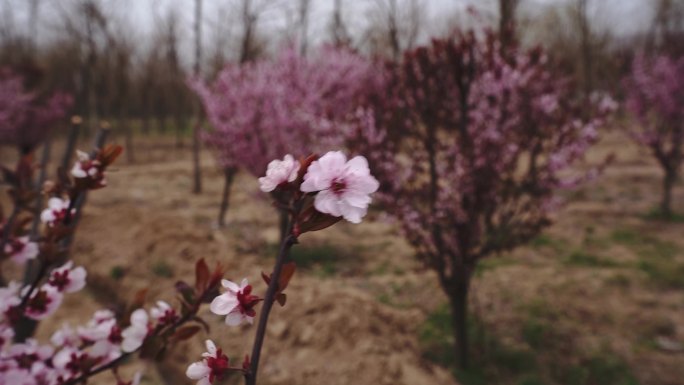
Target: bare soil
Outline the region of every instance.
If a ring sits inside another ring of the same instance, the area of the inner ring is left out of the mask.
[[[615,370],[626,370],[642,385],[684,385],[684,239],[684,222],[649,219],[646,214],[659,202],[661,172],[648,155],[618,133],[609,133],[591,155],[596,160],[611,152],[617,156],[598,181],[566,194],[566,203],[557,213],[554,225],[531,245],[484,262],[473,284],[471,312],[490,341],[496,341],[496,345],[531,353],[538,367],[531,372],[539,383],[595,384],[604,379],[591,370],[596,357],[624,363]],[[451,372],[425,358],[426,344],[419,339],[429,317],[447,302],[432,273],[413,260],[411,249],[393,225],[383,221],[380,213],[359,225],[341,223],[325,231],[303,236],[293,252],[302,263],[288,290],[288,304],[273,311],[262,359],[261,384],[330,384],[457,384]],[[215,227],[223,179],[208,150],[202,156],[204,191],[198,195],[191,194],[190,147],[176,148],[170,138],[141,138],[136,141],[136,162],[129,165],[123,157],[109,177],[109,188],[91,193],[73,251],[74,260],[87,266],[90,284],[86,294],[71,295],[54,320],[41,325],[38,336],[45,337],[63,321],[84,321],[96,308],[131,299],[136,290],[149,288],[148,298],[173,301],[173,284],[180,279],[192,280],[194,263],[199,257],[228,266],[227,279],[249,278],[258,292],[266,289],[259,272],[268,271],[275,254],[278,232],[275,212],[251,175],[239,174],[235,183],[226,228]],[[228,328],[219,317],[206,313],[212,333],[198,336],[173,350],[164,364],[135,364],[126,369],[127,374],[144,367],[144,384],[186,384],[184,370],[190,362],[199,360],[205,338],[214,339],[238,364],[251,347],[255,327]],[[482,364],[497,384],[522,384],[522,374],[492,374],[491,365]],[[684,189],[677,185],[674,197],[676,211],[684,213]],[[106,374],[94,383],[113,383],[111,375]],[[226,383],[241,383],[237,376]]]

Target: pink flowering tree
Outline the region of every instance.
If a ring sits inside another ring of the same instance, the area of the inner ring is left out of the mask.
[[[291,154],[269,163],[267,174],[259,179],[262,190],[271,194],[275,202],[288,216],[287,236],[283,239],[271,274],[261,274],[267,288],[262,298],[245,278],[239,284],[223,279],[224,270],[219,264],[211,271],[203,259],[196,263],[194,284],[180,281],[175,285],[178,301],[176,307],[161,300],[148,307],[144,307],[144,291],[138,293],[126,311],[118,315],[107,309],[97,310],[90,319],[77,326],[65,325],[53,333],[49,341],[40,342],[32,337],[33,329],[27,330],[26,325],[48,319],[61,305],[65,296],[85,288],[87,275],[85,268],[68,261],[68,244],[64,242],[75,230],[74,221],[82,207],[76,203],[86,191],[107,187],[106,170],[121,152],[121,146],[107,146],[90,154],[78,153],[78,159],[68,173],[62,171],[57,182],[47,184],[44,192],[51,196],[45,209],[39,214],[44,227],[39,238],[33,241],[27,234],[25,216],[30,216],[32,168],[29,154],[21,158],[16,169],[3,171],[18,214],[2,219],[2,244],[0,248],[0,264],[9,261],[20,265],[34,260],[39,266],[37,273],[25,284],[13,281],[0,285],[0,384],[39,385],[74,385],[86,383],[92,377],[111,370],[117,385],[137,385],[140,381],[140,373],[130,380],[120,377],[117,369],[132,357],[160,359],[163,353],[177,342],[190,338],[202,330],[209,331],[200,314],[201,307],[207,303],[214,314],[224,317],[228,326],[254,323],[259,305],[260,314],[252,351],[237,365],[232,365],[225,353],[210,340],[206,342],[207,351],[198,362],[188,365],[187,376],[202,385],[216,384],[230,372],[240,372],[248,385],[256,384],[259,361],[271,308],[276,303],[284,306],[288,298],[285,291],[295,271],[295,264],[288,259],[289,251],[303,233],[325,229],[343,219],[356,223],[361,221],[379,184],[371,174],[366,158],[359,156],[349,159],[342,152],[330,152],[320,157],[314,155],[295,161]]]
[[[31,152],[43,141],[58,122],[64,118],[71,103],[71,99],[67,94],[57,93],[50,96],[41,96],[24,88],[22,77],[15,74],[8,70],[0,70],[0,143],[14,145],[24,154]]]
[[[345,119],[356,107],[368,88],[368,84],[374,82],[374,72],[373,63],[346,49],[329,47],[324,49],[309,57],[302,57],[292,48],[282,51],[275,59],[240,64],[231,64],[222,70],[212,85],[192,80],[191,85],[200,97],[212,127],[204,133],[205,143],[214,149],[220,166],[225,170],[226,185],[218,224],[223,224],[233,177],[238,168],[244,169],[256,177],[264,174],[271,159],[280,158],[289,153],[296,157],[305,156],[301,149],[312,151],[322,151],[341,146],[345,139]]]
[[[682,161],[682,145],[684,141],[684,58],[674,58],[666,56],[647,57],[643,54],[638,54],[634,59],[631,72],[624,81],[624,86],[626,94],[626,107],[638,121],[638,127],[629,132],[637,143],[650,149],[663,171],[662,198],[660,208],[660,214],[667,218],[672,216],[671,202],[672,198],[672,189],[678,176]]]
[[[527,242],[550,223],[549,213],[555,204],[555,193],[558,189],[575,185],[591,177],[598,170],[576,171],[569,167],[579,161],[595,141],[604,118],[615,106],[609,98],[597,98],[593,101],[591,118],[583,119],[583,105],[578,102],[567,81],[554,75],[549,69],[544,53],[539,49],[525,51],[512,47],[504,55],[497,36],[489,32],[482,38],[467,32],[453,38],[433,40],[431,44],[406,53],[403,61],[387,74],[385,87],[381,89],[368,110],[358,116],[357,136],[350,145],[369,157],[375,174],[381,182],[380,198],[386,213],[397,220],[420,260],[437,272],[440,284],[450,300],[456,339],[456,352],[461,367],[468,366],[467,304],[470,282],[478,261]]]

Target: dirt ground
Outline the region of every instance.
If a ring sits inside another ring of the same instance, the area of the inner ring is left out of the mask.
[[[647,215],[660,199],[660,171],[650,157],[617,133],[609,133],[591,155],[596,160],[611,152],[617,156],[600,180],[566,195],[567,204],[556,214],[555,223],[529,246],[484,262],[472,286],[471,313],[481,338],[474,338],[475,352],[483,352],[479,373],[459,376],[461,384],[613,384],[684,385],[684,221],[662,222]],[[440,334],[439,318],[446,302],[433,274],[412,260],[412,251],[392,224],[385,223],[377,213],[360,225],[341,223],[325,231],[304,236],[292,252],[301,265],[288,289],[288,304],[273,311],[262,359],[261,384],[335,385],[340,384],[457,384],[449,368],[438,365],[437,350],[449,342],[447,333]],[[226,228],[215,227],[223,179],[208,150],[203,156],[203,193],[191,195],[190,149],[174,147],[172,139],[139,139],[136,144],[136,162],[129,165],[123,157],[109,177],[109,187],[90,196],[74,248],[74,259],[88,267],[90,284],[87,294],[71,295],[53,322],[42,325],[38,335],[45,336],[61,322],[86,319],[96,308],[130,298],[139,288],[149,288],[149,298],[173,300],[173,284],[179,279],[191,280],[195,260],[201,257],[228,265],[227,279],[249,278],[259,292],[266,289],[259,272],[269,270],[278,237],[275,213],[250,175],[240,174],[235,182]],[[219,317],[206,314],[212,326],[210,335],[201,335],[176,348],[163,365],[145,364],[144,384],[191,384],[182,374],[187,364],[200,358],[204,338],[212,338],[236,361],[250,351],[255,327],[228,328]],[[676,187],[675,208],[684,214],[684,188]],[[94,383],[113,383],[112,377],[107,373]],[[141,369],[137,363],[124,372]],[[242,383],[236,376],[226,383]]]

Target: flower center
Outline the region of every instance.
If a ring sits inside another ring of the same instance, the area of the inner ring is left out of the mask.
[[[47,306],[53,301],[48,295],[46,291],[40,290],[30,299],[28,307],[32,309],[33,311],[37,312],[42,313],[47,311]]]
[[[119,326],[115,325],[112,328],[108,337],[109,342],[113,344],[118,344],[122,342],[123,341],[122,332],[121,328]]]
[[[338,179],[337,178],[333,180],[331,185],[331,189],[336,195],[340,195],[346,190],[347,186],[346,182],[344,180]]]
[[[163,315],[163,316],[158,319],[159,322],[163,325],[170,324],[174,322],[175,322],[178,317],[176,314],[175,310],[171,309],[166,309]]]
[[[237,297],[238,301],[243,313],[251,317],[253,317],[256,313],[254,309],[253,309],[260,300],[260,298],[251,294],[252,289],[251,285],[247,285],[243,290],[237,293]]]
[[[51,285],[55,287],[60,291],[63,291],[64,289],[71,281],[69,277],[69,269],[61,272],[57,271],[53,272],[48,282]]]
[[[221,379],[225,373],[229,368],[229,359],[223,354],[221,349],[218,349],[216,353],[215,357],[210,357],[206,358],[207,365],[210,369],[209,379],[210,383],[214,383],[215,379]]]
[[[19,367],[25,369],[30,369],[32,366],[34,362],[38,361],[38,357],[36,353],[29,354],[23,353],[15,359]]]
[[[9,254],[17,254],[23,251],[26,245],[22,242],[20,240],[14,239],[16,240],[11,240],[8,245],[9,251],[10,249]]]

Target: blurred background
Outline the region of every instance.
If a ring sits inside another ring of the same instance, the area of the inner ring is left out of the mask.
[[[68,298],[56,319],[37,333],[44,339],[55,325],[87,319],[95,308],[127,300],[140,288],[150,287],[150,298],[172,298],[170,289],[178,279],[192,276],[195,260],[202,257],[229,265],[228,279],[255,278],[268,267],[279,241],[278,220],[251,174],[237,173],[225,228],[216,224],[225,173],[192,132],[203,124],[200,102],[186,82],[192,76],[212,81],[226,64],[271,59],[284,47],[293,46],[304,56],[324,45],[343,45],[368,57],[400,62],[403,53],[456,30],[490,28],[528,47],[542,45],[562,73],[571,77],[581,93],[606,92],[621,100],[624,92],[622,83],[637,52],[675,57],[684,56],[684,1],[675,0],[0,0],[0,67],[21,75],[26,88],[40,95],[60,91],[73,96],[69,114],[81,117],[79,147],[88,149],[98,128],[111,126],[111,140],[125,146],[125,154],[110,177],[109,187],[91,198],[73,249],[73,259],[89,267],[89,286],[87,298]],[[588,153],[588,159],[614,158],[598,180],[564,194],[565,204],[554,216],[554,224],[525,246],[482,261],[475,272],[470,295],[470,328],[473,362],[468,370],[456,370],[449,307],[433,273],[413,258],[414,252],[395,227],[376,213],[362,225],[339,224],[337,230],[311,234],[291,253],[300,268],[288,291],[298,302],[274,312],[264,353],[262,384],[452,384],[683,385],[684,381],[684,225],[684,191],[678,181],[673,187],[673,216],[665,221],[655,214],[661,198],[662,171],[648,149],[635,144],[622,128],[638,124],[620,109],[614,125],[601,132],[601,141]],[[126,371],[144,370],[143,384],[187,384],[183,370],[202,353],[202,336],[173,351],[163,363],[132,364]],[[217,318],[211,335],[238,361],[252,340],[251,330],[226,329]],[[56,167],[70,131],[68,118],[53,133],[53,157],[45,161]],[[0,161],[9,165],[16,160],[17,147],[10,143],[0,143]],[[97,378],[94,383],[110,383],[111,378]],[[242,383],[236,375],[225,383]]]

